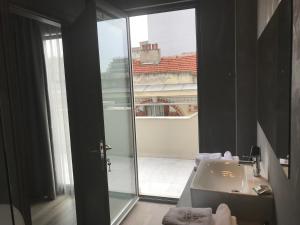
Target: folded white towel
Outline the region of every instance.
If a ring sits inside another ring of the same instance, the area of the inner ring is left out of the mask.
[[[198,153],[195,159],[195,162],[197,166],[198,166],[201,160],[210,160],[214,159],[217,160],[221,159],[222,155],[221,153]]]
[[[230,151],[226,151],[224,154],[224,159],[229,160],[233,160],[232,153]]]
[[[229,208],[226,204],[223,203],[219,205],[216,211],[216,215],[214,217],[215,225],[232,225],[232,219],[231,212]]]
[[[212,212],[211,208],[197,208],[183,207],[179,207],[177,208],[171,208],[164,217],[162,223],[164,225],[187,225],[185,224],[194,225],[212,225],[213,223],[212,216]]]

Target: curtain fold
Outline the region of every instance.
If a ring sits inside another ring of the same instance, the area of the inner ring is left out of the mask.
[[[26,191],[25,179],[23,175],[24,167],[22,157],[23,153],[22,149],[23,145],[23,136],[20,131],[20,125],[22,121],[19,116],[20,114],[18,110],[19,109],[18,92],[16,78],[16,60],[11,29],[11,22],[9,12],[9,5],[8,0],[1,0],[0,3],[0,101],[1,107],[0,107],[3,125],[3,136],[6,153],[9,179],[9,184],[11,195],[11,200],[14,207],[12,212],[15,214],[21,213],[26,225],[31,225],[30,210],[30,205],[28,199],[25,197]]]

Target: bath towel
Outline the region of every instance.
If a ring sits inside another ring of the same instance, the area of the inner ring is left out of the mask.
[[[221,159],[222,155],[221,153],[198,153],[195,158],[195,162],[196,166],[198,166],[201,160],[210,160],[214,159],[217,160]]]
[[[225,203],[219,205],[216,211],[216,213],[214,217],[215,225],[232,225],[232,219],[231,212],[229,208]]]
[[[177,208],[171,208],[164,217],[162,221],[163,225],[213,225],[212,214],[212,209],[210,208],[197,208],[183,207],[179,207]]]

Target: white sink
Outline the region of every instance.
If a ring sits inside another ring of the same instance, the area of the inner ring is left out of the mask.
[[[254,177],[253,174],[252,166],[244,165],[240,165],[237,161],[227,160],[205,160],[200,162],[190,187],[192,207],[211,207],[214,211],[220,203],[224,203],[228,204],[234,216],[239,218],[263,221],[269,221],[272,216],[273,204],[273,195],[259,196],[253,191],[253,187],[259,184],[269,184],[263,177]],[[254,210],[254,209],[258,211],[254,213],[248,213]],[[250,214],[252,218],[248,218]]]

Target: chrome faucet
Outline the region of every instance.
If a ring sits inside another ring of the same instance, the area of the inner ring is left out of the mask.
[[[259,177],[260,175],[261,170],[260,165],[260,156],[261,156],[260,152],[260,148],[257,146],[252,146],[251,149],[250,153],[250,157],[251,157],[254,163],[253,164],[253,173],[255,177]]]

